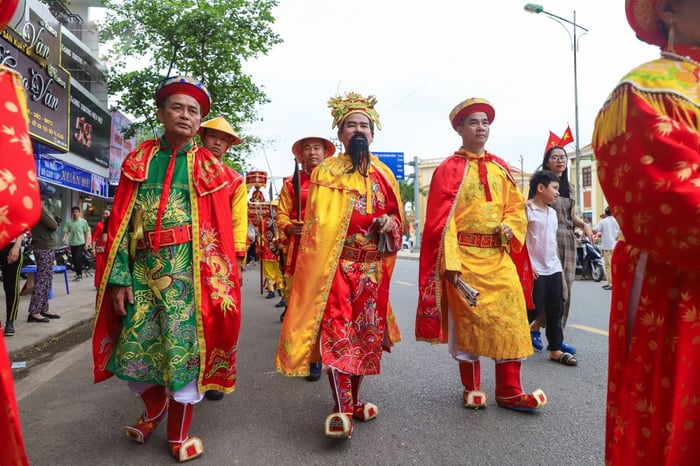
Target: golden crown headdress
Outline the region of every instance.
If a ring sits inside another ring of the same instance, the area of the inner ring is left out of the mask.
[[[350,92],[343,97],[339,96],[330,98],[328,102],[328,107],[331,108],[331,113],[333,117],[333,123],[332,128],[339,126],[343,119],[354,113],[363,113],[373,122],[377,129],[381,129],[381,125],[379,121],[379,116],[374,107],[378,100],[372,95],[364,97],[358,93]]]

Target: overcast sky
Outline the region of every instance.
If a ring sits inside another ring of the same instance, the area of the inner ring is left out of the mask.
[[[459,147],[461,141],[448,122],[448,114],[457,103],[475,95],[492,101],[496,112],[487,149],[519,168],[521,155],[525,171],[532,171],[540,164],[549,129],[561,136],[568,123],[575,134],[573,51],[568,31],[545,15],[524,12],[526,2],[507,0],[284,0],[272,11],[276,19],[274,29],[285,41],[245,67],[272,100],[260,109],[261,121],[242,129],[268,140],[264,151],[250,161],[254,169],[271,170],[273,176],[286,176],[293,170],[291,146],[298,138],[313,134],[336,137],[327,103],[329,97],[351,91],[377,96],[382,131],[376,131],[372,151],[403,152],[407,161],[417,157],[427,159],[446,157]],[[658,57],[658,49],[637,40],[626,20],[623,0],[551,0],[543,4],[545,10],[571,20],[575,9],[577,23],[590,31],[579,39],[578,66],[579,126],[581,148],[590,143],[595,115],[614,85],[632,67]]]

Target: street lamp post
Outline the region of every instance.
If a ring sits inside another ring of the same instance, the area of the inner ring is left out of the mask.
[[[579,113],[578,98],[577,65],[578,38],[589,30],[576,23],[576,10],[573,11],[573,21],[564,18],[544,10],[543,6],[537,4],[529,3],[524,6],[525,11],[539,14],[543,13],[564,27],[569,35],[572,42],[573,54],[574,80],[575,115],[575,157],[577,170],[576,171],[576,197],[577,213],[581,218],[582,214],[582,205],[583,201],[582,190],[582,179],[581,156],[579,137]],[[570,32],[568,27],[563,23],[566,23],[573,26],[573,33]],[[577,29],[584,31],[579,35]]]

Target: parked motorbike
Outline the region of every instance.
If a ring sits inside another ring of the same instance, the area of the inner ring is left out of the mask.
[[[65,265],[70,270],[75,271],[74,260],[70,246],[65,246],[55,250],[55,265]],[[85,249],[83,253],[83,260],[82,271],[89,276],[96,266],[96,262],[94,254],[91,250]]]
[[[73,261],[71,252],[70,247],[66,246],[65,247],[59,248],[55,250],[55,261],[56,265],[65,265],[69,270],[73,270]]]
[[[591,244],[587,237],[584,237],[577,242],[577,258],[575,274],[586,280],[591,279],[598,283],[605,278],[604,268],[602,254],[598,248]]]

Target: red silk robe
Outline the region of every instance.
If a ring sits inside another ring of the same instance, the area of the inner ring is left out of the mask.
[[[695,61],[664,58],[644,64],[628,73],[613,92],[597,117],[593,141],[600,183],[624,236],[617,244],[612,257],[612,295],[610,321],[607,412],[606,423],[606,464],[681,465],[696,464],[700,458],[700,297],[700,63],[700,49],[676,45],[676,53],[689,56]]]
[[[32,145],[27,125],[27,111],[22,79],[17,73],[0,66],[0,121],[2,125],[0,133],[0,248],[4,247],[24,232],[36,224],[41,214],[41,206]]]
[[[32,145],[27,126],[27,111],[21,76],[0,65],[0,119],[3,129],[0,133],[0,200],[0,249],[4,247],[26,230],[30,229],[39,220],[42,210],[39,196]],[[0,451],[0,465],[27,465],[28,461],[26,457],[14,392],[14,383],[4,340],[0,344],[0,438],[3,442]],[[7,11],[11,15],[14,7],[9,5]]]

